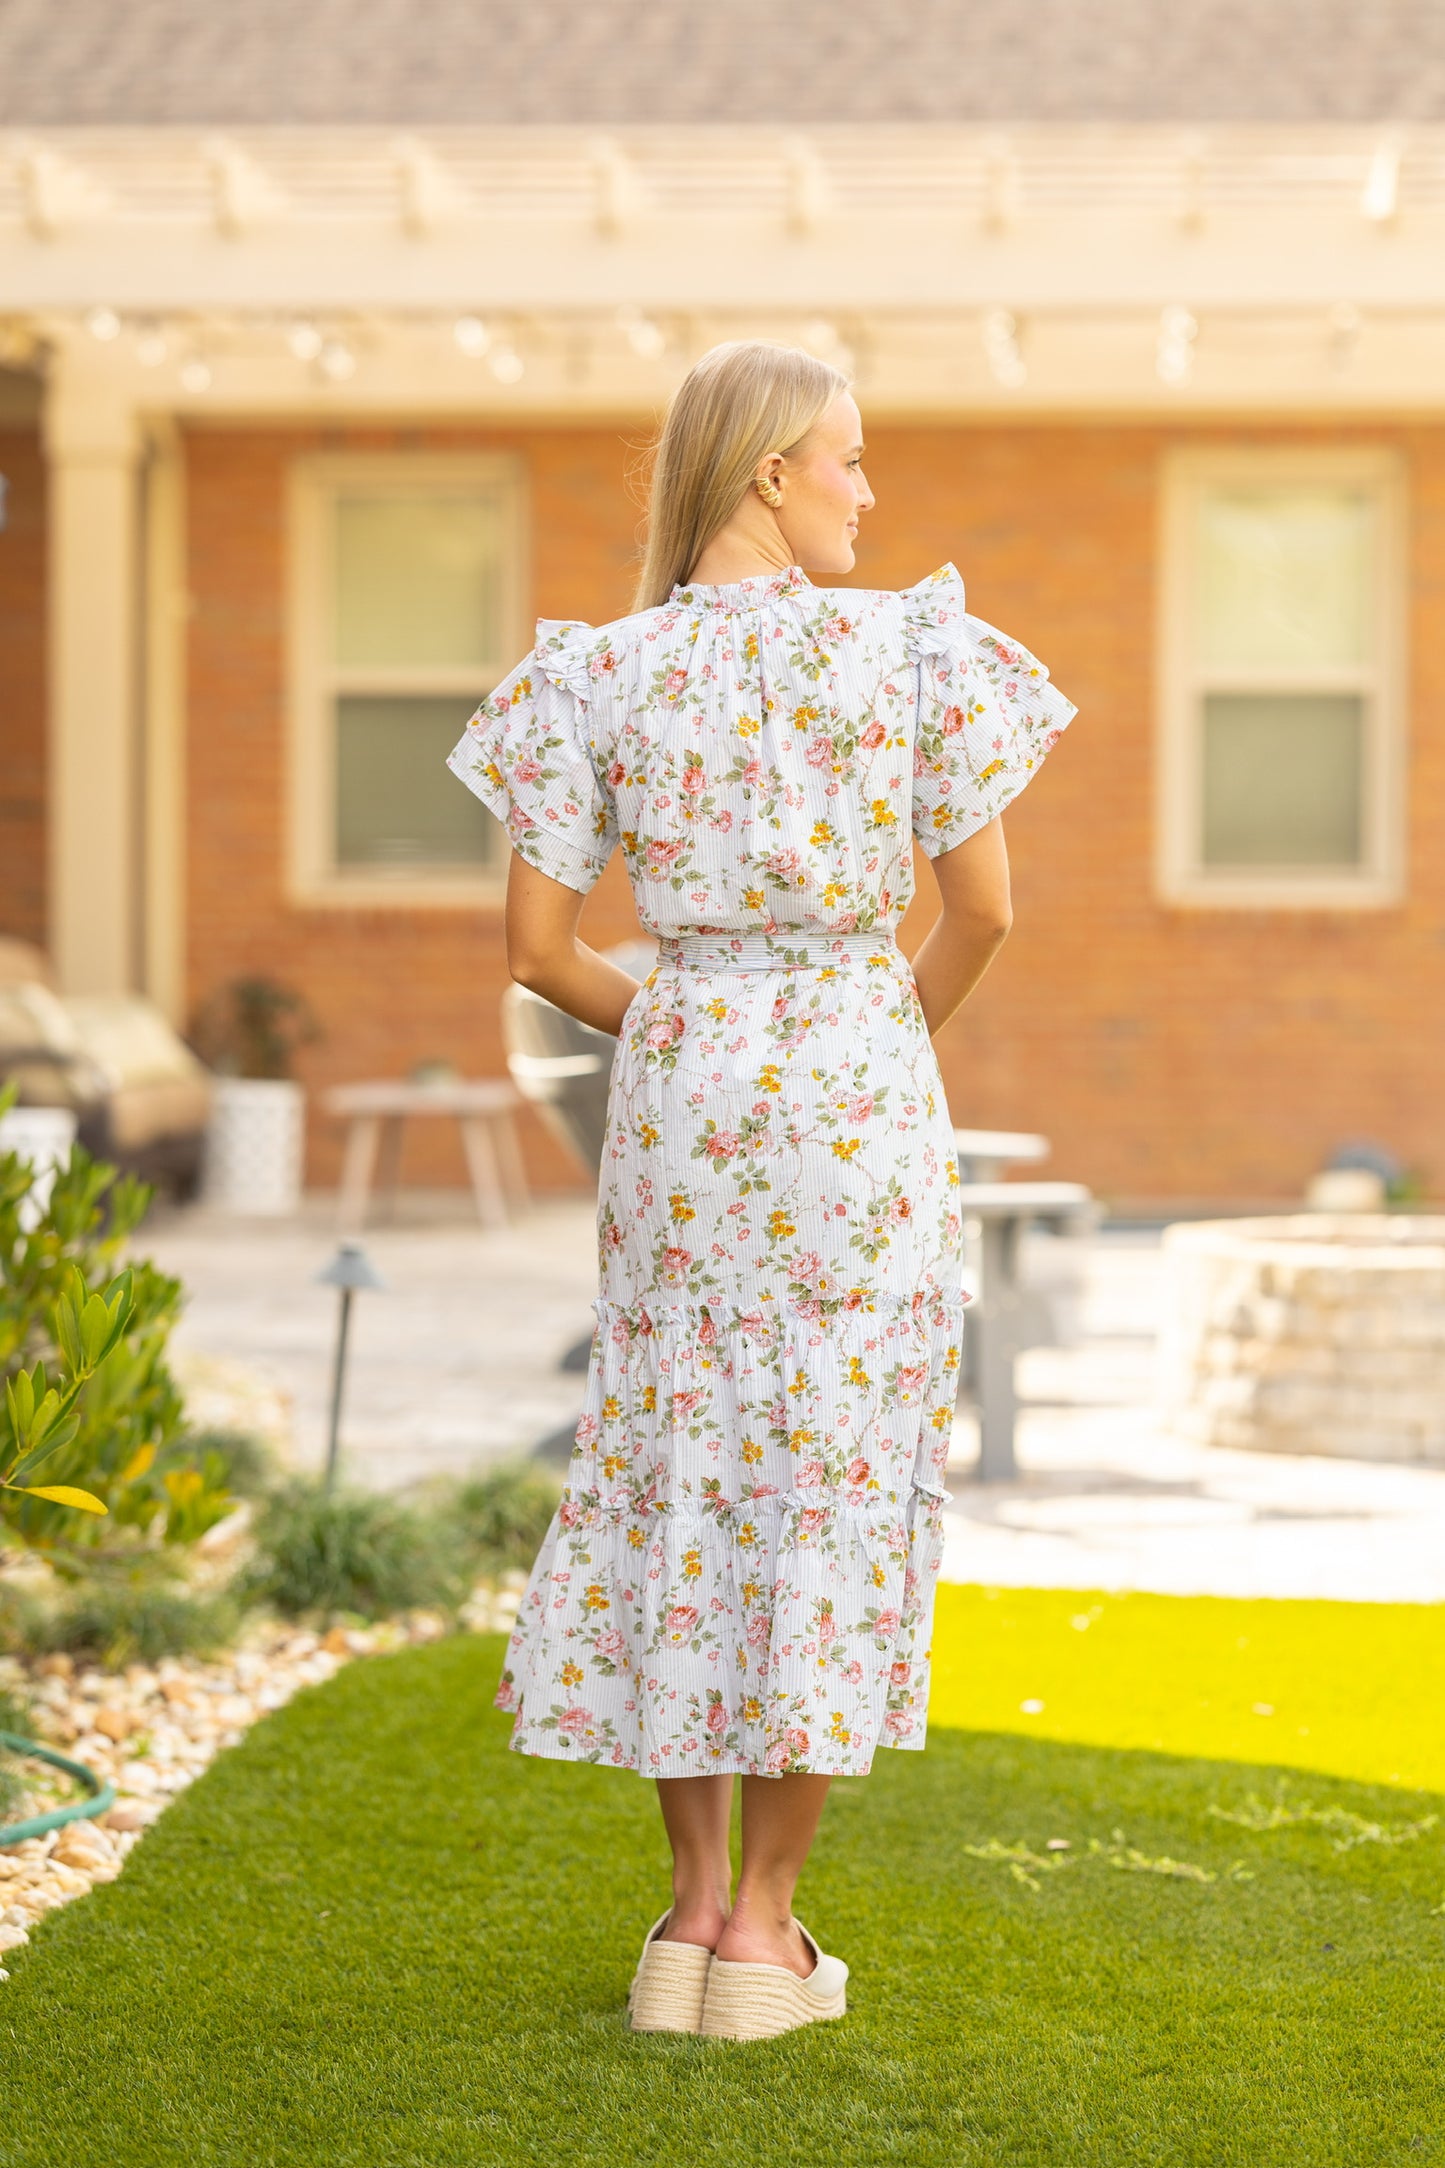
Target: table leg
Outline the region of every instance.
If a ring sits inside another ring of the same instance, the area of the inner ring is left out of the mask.
[[[1016,1317],[1019,1300],[1017,1223],[985,1219],[982,1231],[982,1283],[974,1358],[979,1415],[980,1448],[977,1475],[983,1481],[1012,1481],[1018,1473],[1015,1451],[1016,1394],[1015,1363],[1017,1350]]]
[[[502,1183],[510,1213],[515,1217],[524,1215],[530,1207],[530,1193],[516,1124],[511,1112],[504,1112],[494,1118],[493,1133],[498,1150]]]
[[[359,1232],[364,1224],[380,1134],[380,1118],[373,1115],[351,1116],[347,1138],[338,1201],[338,1228],[342,1233]]]
[[[377,1181],[378,1203],[384,1203],[384,1215],[389,1222],[395,1219],[397,1191],[405,1117],[398,1114],[383,1117]]]
[[[505,1226],[508,1218],[489,1116],[459,1116],[459,1124],[480,1222],[487,1227]]]

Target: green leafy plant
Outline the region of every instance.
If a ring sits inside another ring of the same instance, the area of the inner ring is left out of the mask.
[[[450,1517],[424,1511],[381,1493],[327,1492],[311,1483],[293,1483],[274,1495],[261,1515],[256,1529],[257,1553],[243,1583],[246,1595],[269,1603],[286,1616],[352,1614],[366,1619],[420,1607],[455,1610],[469,1586],[467,1547],[461,1531]]]
[[[514,1568],[530,1568],[557,1506],[561,1488],[556,1479],[533,1463],[520,1461],[498,1464],[459,1486],[454,1503],[455,1520],[474,1551],[476,1571],[483,1574]]]
[[[151,1191],[76,1147],[56,1173],[43,1211],[33,1212],[33,1168],[17,1152],[0,1153],[0,1532],[48,1555],[62,1571],[75,1564],[76,1553],[134,1540],[155,1528],[171,1543],[193,1542],[231,1507],[219,1455],[199,1462],[185,1445],[182,1402],[164,1355],[180,1301],[180,1285],[145,1261],[121,1265],[122,1253],[149,1205]]]
[[[238,977],[217,989],[197,1011],[191,1036],[202,1057],[220,1074],[259,1080],[282,1080],[291,1077],[296,1050],[321,1038],[320,1026],[306,998],[296,990],[264,975]]]
[[[68,1589],[60,1602],[31,1619],[25,1644],[32,1653],[60,1651],[116,1669],[133,1662],[153,1663],[165,1656],[207,1653],[233,1640],[241,1621],[241,1606],[230,1591],[194,1591],[161,1569],[154,1560],[144,1560],[123,1575],[93,1576]]]

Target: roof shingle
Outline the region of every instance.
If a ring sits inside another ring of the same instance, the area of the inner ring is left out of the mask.
[[[1445,119],[1445,3],[1430,0],[1106,0],[774,0],[473,0],[63,0],[0,0],[0,122],[23,125],[484,124],[488,119],[552,124],[949,122],[1403,122]]]

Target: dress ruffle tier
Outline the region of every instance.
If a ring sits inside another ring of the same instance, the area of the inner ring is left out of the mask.
[[[535,1755],[612,1764],[650,1775],[864,1773],[876,1746],[924,1746],[933,1593],[942,1551],[943,1482],[957,1382],[964,1297],[922,1292],[812,1316],[792,1302],[729,1315],[714,1305],[623,1306],[599,1300],[596,1352],[565,1493],[528,1586],[498,1701],[517,1714],[513,1745]],[[826,1440],[810,1410],[830,1410]]]

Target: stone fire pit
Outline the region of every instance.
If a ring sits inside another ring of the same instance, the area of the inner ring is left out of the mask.
[[[1165,1235],[1166,1302],[1161,1352],[1161,1391],[1170,1428],[1196,1442],[1237,1448],[1445,1464],[1445,1217],[1304,1214],[1286,1217],[1176,1224]]]

